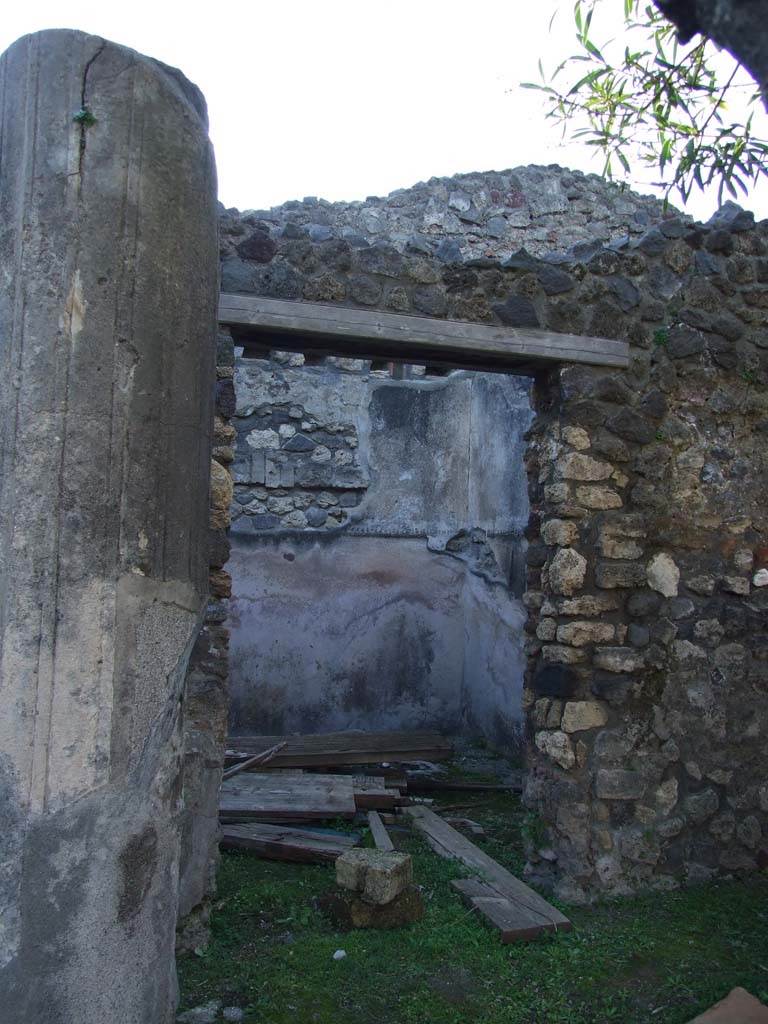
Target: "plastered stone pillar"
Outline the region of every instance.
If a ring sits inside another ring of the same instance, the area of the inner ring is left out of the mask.
[[[210,432],[217,288],[215,172],[202,95],[178,71],[96,37],[57,29],[19,39],[0,59],[0,989],[4,1017],[29,1024],[158,1024],[172,1019],[176,995],[173,950],[178,878],[181,698],[186,665],[206,601]]]

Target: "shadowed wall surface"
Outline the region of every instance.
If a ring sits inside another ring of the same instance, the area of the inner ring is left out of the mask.
[[[238,446],[233,468],[235,487],[230,624],[231,723],[235,732],[272,733],[360,728],[440,728],[449,733],[472,732],[512,752],[520,749],[522,677],[524,529],[528,513],[522,435],[531,418],[528,382],[502,375],[458,373],[436,378],[425,378],[423,368],[412,368],[414,379],[396,380],[364,360],[327,359],[306,366],[302,355],[277,352],[272,359],[241,359],[236,370]]]

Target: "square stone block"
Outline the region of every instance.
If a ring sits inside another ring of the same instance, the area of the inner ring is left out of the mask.
[[[413,876],[412,860],[409,854],[366,849],[354,849],[343,854],[336,862],[336,883],[342,888],[361,893],[364,900],[374,904],[383,905],[392,901],[412,882]]]

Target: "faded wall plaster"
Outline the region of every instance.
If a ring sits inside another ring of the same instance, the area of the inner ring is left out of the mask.
[[[503,376],[457,372],[447,377],[394,380],[365,361],[328,359],[306,367],[302,356],[277,353],[273,360],[239,360],[236,371],[238,441],[233,532],[230,672],[233,731],[271,733],[358,728],[441,728],[450,733],[473,731],[511,752],[520,747],[523,607],[510,591],[521,593],[527,500],[522,435],[531,418],[527,382]]]

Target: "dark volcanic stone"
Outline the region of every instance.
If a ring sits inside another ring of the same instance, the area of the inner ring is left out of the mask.
[[[638,248],[647,255],[652,256],[657,256],[662,254],[669,243],[667,238],[661,232],[658,228],[653,227],[640,238],[637,244]]]
[[[662,222],[660,226],[660,230],[663,235],[668,238],[682,238],[686,233],[688,228],[687,223],[678,218],[670,218]]]
[[[715,316],[712,321],[712,330],[730,341],[737,341],[743,334],[745,329],[743,323],[736,317],[727,311],[723,311]]]
[[[277,262],[267,266],[256,268],[253,277],[253,290],[258,294],[269,297],[292,299],[301,297],[303,282],[303,277],[292,267],[288,263]]]
[[[711,329],[713,318],[712,314],[701,309],[688,307],[683,307],[678,314],[678,318],[680,322],[696,329],[707,331]]]
[[[252,267],[238,259],[226,259],[221,266],[221,291],[234,293],[254,291],[253,278],[254,273]]]
[[[326,267],[335,269],[339,271],[347,271],[351,268],[352,262],[351,254],[352,248],[352,243],[345,239],[340,239],[334,238],[323,244],[319,252],[320,257],[322,264]]]
[[[613,705],[623,704],[627,699],[633,687],[635,681],[632,677],[610,673],[598,673],[593,676],[590,687],[593,694]]]
[[[290,239],[299,239],[307,236],[307,230],[305,226],[297,224],[293,222],[287,222],[283,228],[281,233],[283,238]]]
[[[313,506],[308,509],[306,513],[307,522],[310,527],[317,528],[322,527],[325,523],[327,519],[327,512],[324,510]]]
[[[226,563],[230,556],[230,544],[226,534],[223,530],[209,530],[209,539],[208,543],[209,555],[209,565],[214,568],[222,568]]]
[[[458,243],[454,240],[443,239],[437,247],[435,254],[441,261],[448,263],[454,263],[461,262],[462,258],[461,249]]]
[[[712,334],[707,336],[706,342],[706,346],[714,362],[725,369],[734,369],[738,362],[738,355],[732,343],[719,335]]]
[[[662,419],[665,415],[667,411],[667,401],[663,393],[657,389],[653,389],[644,397],[640,405],[643,412],[657,421]]]
[[[229,528],[229,537],[253,536],[253,517],[246,515],[241,515],[234,520]]]
[[[535,307],[529,299],[521,296],[511,295],[502,303],[496,303],[492,306],[494,312],[504,325],[515,327],[539,327],[540,323]]]
[[[537,695],[555,698],[567,698],[576,695],[579,683],[579,678],[572,668],[561,665],[547,665],[540,668],[536,673],[533,680],[533,688]]]
[[[357,253],[356,260],[357,266],[365,273],[376,274],[389,277],[399,277],[404,270],[404,260],[401,254],[391,247],[374,245]]]
[[[230,379],[223,379],[216,382],[216,394],[215,401],[216,411],[223,417],[228,418],[234,415],[236,407],[236,399],[233,381]]]
[[[651,267],[646,279],[646,284],[651,294],[658,298],[668,301],[675,296],[680,289],[682,283],[681,279],[666,266],[657,264]]]
[[[682,326],[675,326],[669,332],[666,349],[670,357],[674,359],[687,358],[702,352],[704,348],[704,339],[700,332],[694,329]]]
[[[728,200],[715,212],[707,223],[712,228],[724,228],[736,232],[741,232],[749,230],[754,227],[754,213],[746,211],[733,201]]]
[[[611,250],[606,248],[602,248],[589,259],[589,268],[592,273],[599,275],[609,275],[614,274],[620,265],[620,258],[618,254]]]
[[[414,289],[412,297],[413,307],[418,311],[427,315],[438,317],[445,315],[447,307],[447,300],[445,294],[439,287],[431,286],[422,286]]]
[[[432,246],[427,237],[420,234],[413,234],[409,236],[405,246],[406,252],[417,253],[417,254],[430,255],[432,251]]]
[[[478,276],[476,271],[466,266],[446,266],[442,273],[442,277],[448,292],[455,292],[473,288],[477,286],[478,282]]]
[[[627,638],[630,644],[635,647],[641,648],[647,646],[650,641],[650,632],[647,627],[633,622],[628,626]]]
[[[231,335],[225,331],[219,331],[217,334],[216,349],[216,360],[217,366],[225,366],[230,367],[234,366],[235,361],[234,354],[234,344]]]
[[[284,451],[295,452],[305,452],[313,450],[316,446],[316,442],[302,433],[297,433],[285,442],[282,447]]]
[[[720,273],[720,262],[718,258],[710,253],[701,251],[697,251],[695,255],[695,267],[698,273],[706,275],[716,275]]]
[[[733,252],[734,246],[733,238],[730,232],[726,230],[717,229],[710,232],[706,238],[705,243],[705,247],[709,252],[722,253],[725,255],[729,255]]]
[[[655,439],[656,431],[654,423],[646,416],[636,410],[625,407],[608,419],[606,425],[609,430],[625,440],[641,444],[647,444]]]
[[[541,567],[547,562],[547,546],[540,542],[533,542],[528,545],[526,553],[526,563],[531,566]]]
[[[640,294],[637,288],[628,278],[618,275],[613,275],[606,278],[609,287],[618,305],[624,312],[628,312],[639,304]]]
[[[644,618],[653,614],[657,611],[661,603],[661,596],[656,592],[649,590],[635,592],[629,597],[626,607],[629,614],[638,618]]]
[[[373,305],[378,302],[381,297],[382,292],[382,288],[379,282],[367,277],[360,275],[356,275],[349,278],[349,288],[351,296],[355,301],[365,305]]]
[[[243,259],[255,261],[261,263],[269,263],[277,252],[278,245],[266,232],[256,231],[237,245],[236,250]]]
[[[625,404],[632,401],[633,393],[626,383],[618,377],[612,376],[601,376],[593,381],[591,387],[591,396],[598,400],[616,404]],[[584,394],[588,393],[585,387]]]
[[[669,599],[666,604],[666,613],[672,621],[688,617],[695,611],[695,607],[691,599],[678,597]]]
[[[573,277],[563,270],[554,266],[548,264],[544,264],[538,269],[537,274],[538,279],[547,295],[555,295],[570,291],[575,287],[575,281]]]
[[[332,229],[326,225],[318,224],[309,224],[307,227],[309,238],[314,242],[323,242],[332,238]]]
[[[514,253],[501,263],[502,267],[509,269],[515,269],[531,270],[539,268],[539,261],[528,252],[525,248],[521,248]]]

